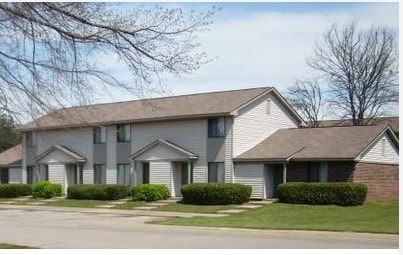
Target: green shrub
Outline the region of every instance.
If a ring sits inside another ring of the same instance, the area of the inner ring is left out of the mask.
[[[132,187],[131,192],[133,201],[145,201],[149,202],[154,201],[161,200],[169,198],[169,191],[167,187],[165,185],[161,184],[143,184]]]
[[[23,196],[27,196],[32,194],[31,184],[1,184],[0,187],[0,198],[11,198]]]
[[[76,185],[68,187],[67,192],[67,199],[74,199],[97,200],[115,200],[125,198],[129,195],[129,187],[122,185],[114,185],[116,184],[108,185],[95,184],[93,185]]]
[[[348,206],[361,205],[365,202],[367,194],[367,186],[363,184],[347,182],[345,183],[340,182],[336,183],[309,183],[297,182],[295,183],[290,183],[280,184],[277,189],[279,201],[284,203],[301,204],[329,205],[331,204],[335,205]]]
[[[241,204],[249,201],[251,195],[252,187],[241,184],[231,183],[194,183],[182,186],[181,190],[183,198],[183,202],[187,204],[210,205],[218,205],[237,204]]]
[[[32,185],[32,196],[35,198],[52,198],[50,197],[60,196],[62,192],[62,188],[61,184],[55,184],[48,181],[39,181]]]

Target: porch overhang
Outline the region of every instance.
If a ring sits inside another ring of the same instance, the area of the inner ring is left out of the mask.
[[[193,152],[171,142],[166,140],[157,140],[144,147],[129,157],[130,161],[147,161],[150,157],[154,159],[173,160],[182,160],[193,161],[198,159],[198,155]]]
[[[33,159],[35,163],[39,163],[48,156],[49,156],[53,153],[57,152],[66,157],[62,160],[58,160],[57,162],[66,163],[72,163],[83,164],[86,162],[86,158],[75,152],[64,146],[60,145],[53,145],[39,155]]]

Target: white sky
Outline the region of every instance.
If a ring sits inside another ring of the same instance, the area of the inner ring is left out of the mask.
[[[281,91],[294,84],[295,79],[302,79],[313,75],[312,70],[305,64],[305,59],[311,55],[315,40],[320,41],[322,35],[333,23],[346,24],[356,19],[363,28],[372,25],[384,25],[398,30],[399,18],[399,8],[398,3],[271,3],[215,3],[215,5],[223,8],[213,18],[214,22],[210,31],[199,35],[199,40],[202,45],[200,50],[206,52],[214,60],[192,74],[178,78],[166,76],[165,85],[173,95],[187,94],[200,92],[238,89],[263,86],[274,86]],[[132,95],[115,91],[112,97],[105,94],[97,94],[94,103],[130,100],[136,98]],[[171,3],[170,5],[178,5],[186,9],[205,10],[211,7],[213,3]],[[120,65],[115,61],[108,60],[107,65]]]

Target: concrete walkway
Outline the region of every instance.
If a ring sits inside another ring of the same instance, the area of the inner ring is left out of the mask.
[[[160,211],[140,210],[124,210],[104,208],[92,208],[70,207],[56,207],[50,206],[28,205],[2,204],[1,203],[0,209],[16,210],[33,211],[46,211],[69,212],[80,212],[84,213],[107,214],[112,214],[128,216],[141,216],[164,217],[182,217],[186,218],[193,217],[221,217],[228,216],[228,214],[220,214],[222,213],[214,214],[195,213],[177,212]]]

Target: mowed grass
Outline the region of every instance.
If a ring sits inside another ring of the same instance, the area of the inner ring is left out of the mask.
[[[37,248],[26,246],[12,244],[0,243],[0,249],[35,249]]]
[[[48,202],[44,205],[49,206],[68,207],[78,207],[89,208],[93,208],[98,205],[104,205],[108,204],[109,201],[95,200],[86,200],[66,199],[62,199],[64,200],[60,200],[51,202]]]
[[[398,200],[382,202],[369,202],[361,206],[352,207],[330,206],[294,205],[290,204],[276,203],[264,206],[260,208],[250,210],[244,213],[233,215],[227,217],[213,218],[196,217],[192,218],[178,218],[152,222],[157,224],[195,226],[240,228],[263,229],[294,230],[342,231],[399,234],[399,227]]]
[[[175,202],[173,203],[169,203],[169,204],[158,207],[151,210],[158,211],[165,211],[180,212],[201,213],[212,213],[212,214],[216,213],[221,210],[223,210],[230,209],[234,207],[233,205],[194,205],[184,204],[179,202]]]

